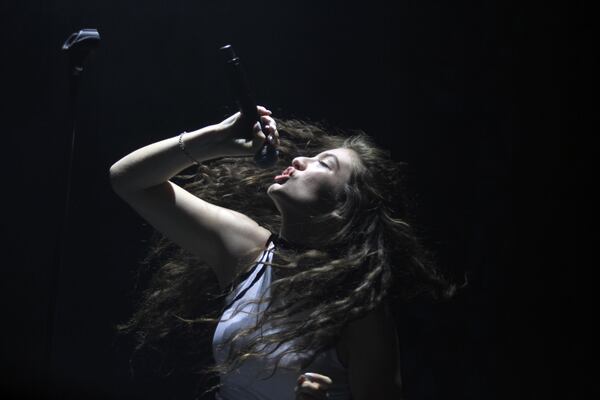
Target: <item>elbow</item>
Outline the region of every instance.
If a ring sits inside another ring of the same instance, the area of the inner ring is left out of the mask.
[[[126,191],[126,186],[127,186],[125,181],[123,172],[123,168],[120,167],[119,162],[117,162],[111,166],[109,170],[109,180],[112,188],[118,195]]]
[[[117,162],[110,167],[109,172],[109,179],[111,187],[115,193],[128,202],[133,196],[146,191],[156,186],[158,186],[167,182],[162,182],[152,185],[145,184],[141,182],[140,177],[135,174],[126,166]]]

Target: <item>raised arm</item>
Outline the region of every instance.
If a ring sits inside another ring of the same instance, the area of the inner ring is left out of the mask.
[[[241,267],[254,259],[269,237],[270,232],[242,213],[209,203],[193,195],[169,180],[182,170],[192,165],[193,160],[181,150],[180,137],[176,136],[143,147],[127,155],[110,167],[111,184],[116,193],[123,199],[139,214],[159,231],[212,267],[222,288],[228,286]],[[265,137],[258,123],[253,127],[253,141],[246,141],[241,130],[240,114],[236,113],[222,122],[186,134],[181,138],[188,154],[199,162],[224,156],[250,156],[260,147]],[[275,125],[268,110],[259,106],[257,110],[268,126],[266,133],[272,137],[275,144],[279,141]]]

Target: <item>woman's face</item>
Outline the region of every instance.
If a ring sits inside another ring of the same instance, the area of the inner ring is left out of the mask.
[[[282,214],[291,212],[312,215],[330,211],[335,204],[337,198],[343,191],[344,186],[350,179],[354,165],[359,162],[358,156],[353,150],[345,148],[335,148],[318,154],[313,157],[298,157],[293,160],[292,165],[286,169],[279,175],[274,178],[275,183],[269,187],[267,193],[271,197]]]

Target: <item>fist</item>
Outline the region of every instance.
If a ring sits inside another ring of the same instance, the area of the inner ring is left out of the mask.
[[[327,376],[315,373],[307,372],[299,376],[295,389],[296,395],[296,400],[323,400],[328,398],[327,390],[332,383],[332,380]]]
[[[261,125],[257,122],[253,125],[251,135],[251,140],[246,137],[248,128],[247,123],[242,116],[240,112],[235,113],[220,123],[216,125],[220,146],[221,152],[228,156],[242,156],[253,155],[259,150],[266,139],[274,146],[279,145],[279,134],[277,130],[275,121],[271,116],[271,111],[262,106],[257,106],[257,112],[266,131],[261,130]]]

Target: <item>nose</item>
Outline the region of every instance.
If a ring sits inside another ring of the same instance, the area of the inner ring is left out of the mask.
[[[292,164],[293,167],[298,170],[304,170],[306,167],[306,162],[305,157],[297,157],[293,159]]]

